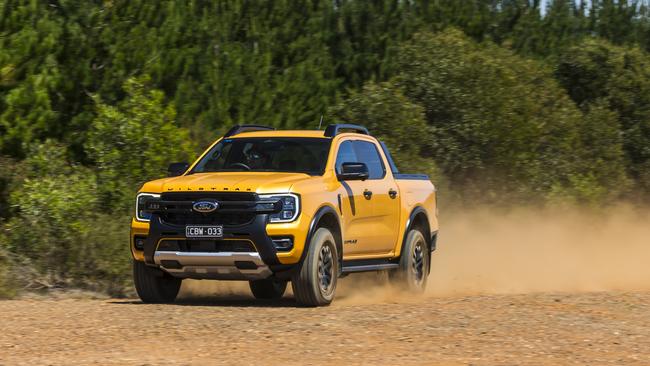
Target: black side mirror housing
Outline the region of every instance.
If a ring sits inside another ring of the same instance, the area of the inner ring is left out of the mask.
[[[171,163],[168,168],[168,176],[171,177],[179,176],[186,172],[190,165],[186,162],[177,162],[175,163]]]
[[[341,168],[337,175],[338,180],[342,181],[351,180],[364,180],[368,179],[369,175],[369,171],[367,166],[365,163],[353,162],[346,162],[341,165]]]

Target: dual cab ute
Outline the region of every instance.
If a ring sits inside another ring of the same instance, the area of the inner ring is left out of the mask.
[[[296,301],[307,306],[327,305],[333,300],[338,277],[354,272],[389,271],[390,278],[406,289],[418,292],[424,291],[430,268],[430,255],[435,249],[438,229],[435,188],[426,175],[400,174],[385,146],[359,125],[329,125],[324,131],[277,131],[268,127],[251,125],[235,126],[211,146],[193,164],[175,163],[169,167],[170,177],[147,182],[137,194],[135,215],[131,227],[131,246],[135,287],[143,302],[173,302],[183,279],[246,280],[256,298],[269,299],[282,297],[290,280]]]

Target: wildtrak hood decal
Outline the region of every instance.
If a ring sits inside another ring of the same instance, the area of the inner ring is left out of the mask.
[[[220,172],[218,173],[198,173],[190,175],[165,179],[162,185],[161,192],[182,191],[232,191],[270,193],[288,192],[293,184],[310,178],[308,174],[298,173],[256,172],[247,173],[237,172]]]

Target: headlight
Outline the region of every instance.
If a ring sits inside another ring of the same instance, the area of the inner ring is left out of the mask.
[[[146,222],[150,220],[151,214],[143,211],[145,201],[153,198],[157,199],[160,198],[160,194],[146,193],[139,193],[136,198],[136,220],[140,221],[144,221]]]
[[[260,195],[260,198],[265,199],[281,199],[283,206],[281,211],[277,213],[269,215],[269,221],[273,223],[290,222],[296,220],[300,212],[300,199],[298,195],[292,194],[270,194],[266,195]]]

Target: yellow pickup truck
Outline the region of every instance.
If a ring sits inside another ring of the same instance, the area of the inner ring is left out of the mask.
[[[306,131],[282,131],[259,125],[235,126],[205,151],[193,164],[175,163],[169,166],[169,177],[145,183],[137,194],[134,217],[131,226],[131,247],[135,288],[142,301],[150,303],[174,302],[183,279],[247,280],[255,298],[270,299],[282,297],[290,280],[296,302],[309,306],[329,305],[334,296],[338,278],[353,272],[388,271],[391,279],[405,289],[416,292],[424,291],[430,269],[430,256],[435,249],[438,230],[436,190],[426,175],[400,174],[385,145],[369,134],[367,129],[358,125],[334,124],[324,130]]]

